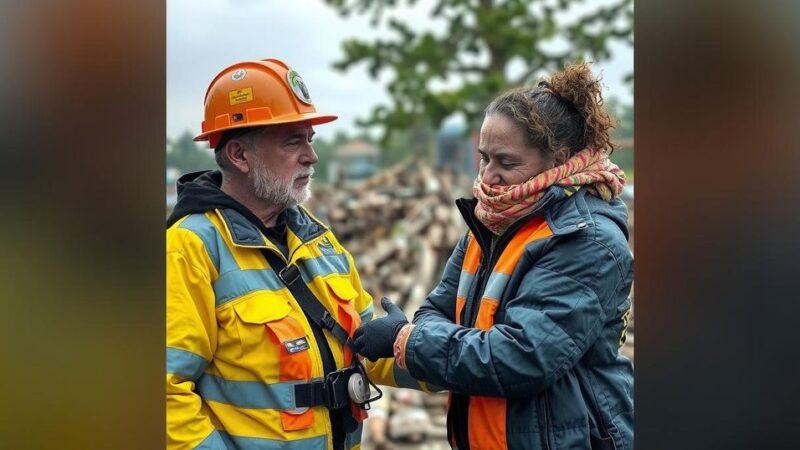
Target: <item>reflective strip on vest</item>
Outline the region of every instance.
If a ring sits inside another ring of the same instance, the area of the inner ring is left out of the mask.
[[[221,432],[217,430],[215,430],[207,436],[194,450],[215,450],[224,449],[228,448],[225,438]]]
[[[189,230],[199,237],[203,243],[210,259],[217,270],[218,275],[234,270],[239,270],[239,267],[223,238],[214,225],[204,214],[192,214],[182,221],[178,228]]]
[[[291,440],[281,440],[231,435],[227,433],[221,432],[224,438],[232,444],[231,448],[235,448],[241,450],[294,450],[323,449],[327,448],[327,438],[325,435],[307,438],[302,438]]]
[[[219,278],[213,283],[213,289],[215,293],[216,301],[216,306],[218,307],[229,301],[240,297],[252,292],[260,290],[276,291],[285,288],[272,268],[267,269],[235,270],[220,274]]]
[[[455,323],[461,325],[461,317],[466,301],[466,297],[475,279],[475,275],[481,258],[481,249],[474,236],[470,231],[467,247],[462,265],[462,270],[457,289],[455,319]]]
[[[298,266],[303,273],[307,275],[306,280],[310,280],[316,277],[324,277],[333,274],[350,275],[350,269],[349,262],[345,254],[338,254],[334,255],[324,255],[312,258],[299,260]]]
[[[475,327],[487,332],[494,324],[494,318],[511,275],[519,262],[528,244],[534,241],[551,236],[552,232],[542,216],[533,219],[523,226],[514,236],[505,248],[489,277],[479,305]],[[492,450],[507,450],[506,427],[506,419],[507,407],[505,398],[474,396],[470,396],[468,414],[470,448]],[[478,247],[476,240],[471,238],[466,254],[475,254],[475,250],[470,251],[470,247]],[[456,308],[457,320],[464,305],[459,308],[459,302],[457,297]],[[462,272],[466,270],[467,259],[466,256]],[[476,254],[480,257],[479,247]],[[459,293],[462,288],[459,284]]]
[[[201,356],[189,351],[173,347],[167,347],[166,352],[166,372],[177,375],[187,380],[196,381],[202,374],[209,362]]]
[[[218,376],[206,373],[196,382],[196,391],[204,400],[227,404],[238,408],[290,410],[295,408],[294,386],[298,383],[304,383],[304,381],[273,383],[269,384],[256,381],[250,381],[228,380]]]

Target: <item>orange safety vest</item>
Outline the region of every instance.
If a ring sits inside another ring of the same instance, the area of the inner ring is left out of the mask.
[[[519,229],[505,248],[492,270],[483,293],[476,293],[481,296],[474,327],[486,331],[494,325],[494,317],[507,282],[520,260],[527,245],[534,241],[552,236],[552,232],[544,218],[539,215]],[[468,435],[471,448],[484,450],[507,449],[506,432],[506,399],[497,397],[469,396]],[[461,315],[466,304],[466,296],[475,277],[482,254],[481,248],[471,231],[462,266],[462,270],[457,293],[455,314],[456,324],[461,324]],[[451,446],[455,447],[455,443],[451,441]]]

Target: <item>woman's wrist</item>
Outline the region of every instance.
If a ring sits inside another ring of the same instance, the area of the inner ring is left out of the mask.
[[[405,324],[398,332],[393,345],[393,355],[395,359],[395,363],[401,368],[405,368],[405,349],[408,338],[415,325],[411,324]]]

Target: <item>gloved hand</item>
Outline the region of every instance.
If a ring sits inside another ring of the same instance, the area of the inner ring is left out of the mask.
[[[369,321],[360,325],[353,335],[353,342],[356,352],[367,358],[373,362],[380,358],[393,357],[393,345],[397,334],[402,327],[409,323],[403,312],[387,298],[383,297],[381,300],[381,306],[388,313],[386,316]]]

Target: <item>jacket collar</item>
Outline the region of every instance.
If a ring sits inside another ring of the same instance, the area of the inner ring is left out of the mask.
[[[511,226],[507,232],[516,232],[520,225],[525,223],[532,217],[543,214],[554,235],[559,236],[569,234],[595,225],[585,199],[586,189],[580,189],[573,193],[560,186],[551,186],[539,202],[539,206],[526,217]],[[477,203],[475,198],[469,199],[463,198],[457,200],[456,204],[470,229],[477,236],[484,235],[489,232],[474,215],[474,209]]]
[[[558,197],[550,206],[544,210],[545,219],[555,235],[564,235],[595,226],[595,223],[587,205],[585,197],[587,193],[587,189],[580,189],[571,194],[562,187],[553,186],[548,190],[554,192],[554,195]]]
[[[224,208],[216,210],[224,222],[231,241],[236,245],[248,247],[266,247],[268,241],[255,224],[254,224],[239,212],[231,208]],[[304,243],[324,233],[328,228],[308,213],[303,207],[295,206],[284,211],[284,216],[288,229],[293,233]]]

